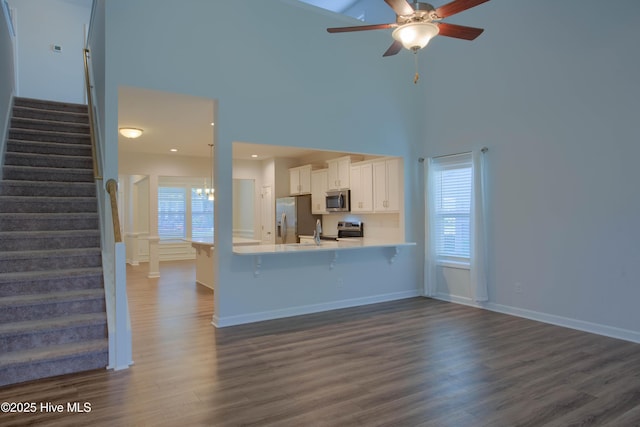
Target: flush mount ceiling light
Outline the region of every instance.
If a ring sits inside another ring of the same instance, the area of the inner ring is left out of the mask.
[[[134,139],[139,137],[142,135],[143,131],[142,129],[134,128],[119,128],[119,133],[125,137],[128,138]]]

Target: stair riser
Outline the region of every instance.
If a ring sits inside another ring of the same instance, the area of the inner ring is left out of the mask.
[[[50,169],[45,169],[39,170],[36,168],[6,165],[3,169],[3,178],[6,180],[18,180],[41,181],[75,182],[91,182],[95,179],[92,170],[60,169],[56,170]]]
[[[71,201],[67,199],[58,200],[55,198],[42,198],[43,200],[24,197],[25,198],[0,198],[0,212],[19,213],[70,213],[93,212],[97,212],[97,203],[95,199],[84,199],[75,201]],[[11,199],[13,202],[5,202],[6,199]]]
[[[38,320],[72,314],[83,314],[105,312],[105,306],[104,298],[72,301],[44,302],[39,304],[5,307],[0,311],[0,323],[25,321],[32,320]]]
[[[38,130],[50,132],[58,132],[80,134],[89,134],[89,126],[86,124],[78,124],[57,122],[30,120],[32,119],[11,118],[11,128],[16,129],[25,129]]]
[[[59,269],[66,269],[92,267],[102,267],[101,255],[88,254],[84,256],[71,256],[43,258],[5,259],[0,259],[0,272],[8,273],[30,271],[39,271]]]
[[[24,140],[18,141],[9,140],[7,144],[7,153],[34,153],[46,155],[48,154],[55,155],[74,155],[91,157],[92,154],[90,146],[82,144],[70,144],[56,143],[34,142]]]
[[[16,97],[14,100],[14,107],[20,107],[31,108],[49,110],[82,113],[87,113],[87,105],[83,104],[79,104],[49,101],[36,99]]]
[[[39,363],[32,363],[26,362],[23,364],[11,366],[0,370],[0,386],[60,375],[96,369],[104,369],[108,364],[108,350],[100,351],[60,360],[46,360]]]
[[[0,193],[4,196],[28,196],[32,197],[36,196],[47,197],[95,197],[95,183],[80,184],[76,183],[64,183],[60,184],[48,183],[31,183],[24,181],[14,182],[0,181]]]
[[[59,231],[66,230],[97,230],[99,226],[99,222],[97,218],[72,218],[68,219],[60,218],[47,218],[44,215],[43,218],[25,220],[19,217],[9,218],[0,217],[0,230],[9,231],[38,231],[55,230]]]
[[[88,118],[87,113],[79,113],[58,111],[18,107],[13,109],[13,113],[12,117],[16,118],[55,121],[67,123],[73,123],[88,124]]]
[[[59,168],[72,168],[92,170],[93,165],[91,157],[69,156],[46,155],[34,154],[10,153],[6,153],[5,158],[5,165],[14,166],[27,166],[36,167]]]
[[[106,322],[101,324],[78,325],[69,327],[46,331],[29,332],[19,333],[4,336],[0,335],[0,353],[10,351],[22,351],[49,345],[55,345],[81,342],[87,340],[103,339],[107,337],[107,327]]]
[[[30,237],[26,236],[16,237],[10,237],[4,236],[0,241],[0,251],[18,251],[41,250],[91,248],[100,248],[100,236],[91,235],[86,237],[72,236],[40,237]]]
[[[27,295],[41,293],[71,291],[75,290],[98,289],[103,288],[103,279],[101,274],[97,274],[92,276],[73,277],[65,278],[45,278],[37,280],[27,280],[7,282],[0,282],[0,297],[20,295]]]
[[[71,144],[86,145],[90,147],[91,142],[89,135],[81,134],[71,134],[51,132],[46,132],[22,129],[9,129],[9,139],[17,141],[22,140],[29,142],[39,142],[60,143]]]

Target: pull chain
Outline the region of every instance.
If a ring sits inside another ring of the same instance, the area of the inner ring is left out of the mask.
[[[413,81],[416,85],[420,77],[418,71],[418,65],[417,50],[416,50],[412,53],[414,53],[415,72],[414,80]]]

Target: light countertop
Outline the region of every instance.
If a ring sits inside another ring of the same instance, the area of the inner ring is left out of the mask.
[[[346,250],[362,248],[387,247],[416,246],[415,242],[394,241],[381,239],[359,238],[350,238],[346,239],[341,239],[337,241],[322,240],[319,246],[314,243],[271,244],[267,244],[251,246],[233,246],[233,253],[239,255],[258,255],[284,253]]]
[[[262,241],[258,240],[240,237],[233,237],[232,243],[234,246],[253,245],[259,245]],[[213,247],[214,245],[213,241],[209,240],[192,240],[190,244],[194,247],[198,246],[205,247]]]

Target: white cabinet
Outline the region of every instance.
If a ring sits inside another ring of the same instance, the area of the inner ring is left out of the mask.
[[[351,158],[348,156],[327,161],[328,167],[328,190],[350,189],[350,174]]]
[[[372,163],[367,163],[363,164],[352,165],[350,169],[351,208],[351,212],[371,212],[373,209],[373,180]]]
[[[396,212],[400,211],[400,204],[402,199],[401,195],[402,187],[401,189],[400,163],[400,159],[390,159],[382,161],[373,162],[373,194],[374,212]]]
[[[327,179],[328,172],[326,168],[321,170],[312,171],[311,176],[311,192],[312,214],[323,214],[327,213],[325,200],[326,196],[326,191],[328,190]]]
[[[311,165],[306,165],[298,167],[289,169],[290,181],[290,195],[311,194],[311,172],[312,168]]]

